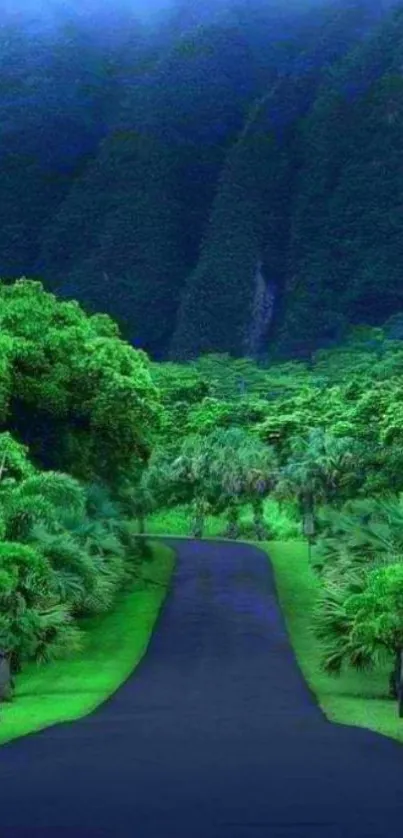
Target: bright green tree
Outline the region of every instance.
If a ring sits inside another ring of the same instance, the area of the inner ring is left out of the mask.
[[[319,601],[314,621],[317,636],[323,643],[323,666],[326,671],[333,674],[339,674],[343,665],[349,665],[357,669],[370,670],[392,656],[395,660],[390,682],[391,692],[400,695],[399,713],[403,716],[401,670],[403,643],[403,561],[398,563],[375,569],[368,573],[362,583],[362,589],[354,591],[338,588],[336,584],[326,588]]]
[[[75,624],[68,608],[60,603],[53,586],[52,570],[46,558],[34,547],[17,543],[3,541],[0,545],[0,646],[9,656],[12,674],[19,672],[25,659],[32,659],[43,662],[80,648],[81,632]]]
[[[105,315],[88,316],[76,301],[60,301],[52,294],[45,292],[41,283],[23,278],[10,285],[0,284],[1,326],[4,339],[8,339],[3,365],[3,390],[8,386],[3,409],[8,411],[7,428],[29,443],[31,453],[39,465],[69,472],[85,480],[101,478],[112,484],[123,474],[142,468],[149,457],[160,426],[162,411],[159,393],[151,378],[148,359],[144,352],[135,350],[120,338],[117,325]]]
[[[403,513],[402,496],[398,498],[390,494],[388,498],[358,499],[347,502],[341,510],[325,509],[320,512],[323,528],[322,536],[318,540],[314,565],[322,577],[323,593],[318,603],[317,623],[321,631],[329,631],[328,640],[332,637],[335,643],[339,634],[345,639],[349,624],[343,609],[347,596],[366,591],[368,574],[380,570],[393,566],[403,565]],[[391,694],[396,695],[396,664],[391,672],[390,683]],[[337,661],[337,643],[333,652]],[[331,667],[333,658],[329,656],[329,667]]]
[[[242,428],[215,429],[208,435],[193,434],[185,438],[179,452],[179,456],[169,459],[161,452],[151,459],[149,485],[157,501],[164,498],[166,506],[184,503],[190,505],[192,510],[192,532],[195,537],[202,537],[206,514],[228,513],[230,521],[228,532],[232,538],[239,534],[238,519],[241,505],[252,504],[256,532],[259,537],[263,537],[263,499],[271,491],[275,478],[277,461],[273,450]]]
[[[353,438],[337,438],[322,428],[316,428],[311,430],[307,436],[295,436],[291,443],[291,455],[287,464],[282,468],[280,478],[276,488],[276,496],[281,499],[297,499],[301,515],[308,514],[314,515],[318,503],[339,503],[351,490],[362,453],[362,447]]]

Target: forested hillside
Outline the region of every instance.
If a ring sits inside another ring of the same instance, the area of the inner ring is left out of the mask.
[[[156,358],[190,358],[207,350],[255,357],[308,355],[315,348],[341,336],[348,322],[378,324],[401,307],[399,281],[400,111],[402,12],[393,0],[337,0],[327,3],[227,2],[199,4],[186,2],[162,13],[154,29],[139,21],[127,5],[106,8],[101,16],[77,17],[67,9],[58,29],[21,29],[7,16],[0,28],[2,178],[0,182],[0,276],[8,282],[24,275],[37,278],[60,296],[78,298],[89,311],[106,311],[118,321],[126,337]]]
[[[341,337],[349,323],[378,324],[402,307],[402,287],[399,281],[401,180],[401,72],[403,15],[401,10],[340,61],[325,67],[319,75],[316,69],[280,80],[261,101],[228,155],[210,218],[209,231],[196,268],[188,280],[173,344],[177,357],[188,357],[210,349],[257,356],[274,351],[292,357],[309,354],[314,348]]]

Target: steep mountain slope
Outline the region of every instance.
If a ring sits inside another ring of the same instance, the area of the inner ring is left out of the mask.
[[[400,260],[400,83],[402,60],[402,12],[388,17],[385,25],[377,26],[396,0],[347,0],[295,0],[286,5],[278,0],[208,0],[202,7],[193,0],[180,2],[153,27],[142,27],[127,11],[109,8],[95,21],[67,15],[59,31],[20,33],[13,23],[0,28],[0,153],[3,159],[0,186],[0,276],[8,281],[25,274],[39,279],[61,296],[78,298],[90,311],[106,311],[119,321],[125,337],[156,357],[188,358],[207,350],[258,357],[274,350],[281,354],[303,354],[341,334],[348,320],[386,318],[402,305],[398,271]],[[378,306],[378,284],[386,282]]]
[[[348,323],[365,322],[376,326],[403,307],[403,285],[401,275],[403,244],[401,232],[403,215],[403,148],[401,140],[403,127],[403,9],[360,49],[350,56],[340,70],[324,87],[311,113],[300,129],[302,158],[294,205],[286,287],[287,307],[278,342],[280,350],[287,353],[295,351],[297,341],[307,349],[340,337]]]
[[[187,281],[172,347],[173,358],[187,358],[210,350],[258,356],[269,351],[286,356],[307,356],[314,348],[339,338],[349,323],[364,322],[378,324],[403,307],[403,285],[399,276],[402,253],[401,223],[402,197],[402,58],[403,12],[399,12],[349,53],[339,66],[323,61],[327,38],[314,42],[325,70],[283,79],[262,102],[255,124],[251,123],[229,155],[210,219],[209,231],[196,269]],[[338,39],[329,38],[327,44],[330,53]]]
[[[133,23],[123,28],[122,18],[117,14],[108,19],[108,32],[93,25],[90,31],[78,20],[67,21],[57,32],[23,30],[15,23],[0,20],[0,149],[1,168],[0,189],[0,273],[3,278],[14,278],[35,272],[43,226],[52,218],[93,155],[97,153],[100,140],[107,134],[117,108],[129,68],[133,77],[144,61],[146,53],[139,28]]]
[[[127,324],[126,333],[152,353],[165,351],[174,327],[180,294],[185,279],[196,263],[200,244],[226,154],[243,126],[250,104],[275,77],[275,58],[268,49],[266,59],[253,44],[254,30],[214,25],[199,28],[179,41],[138,84],[129,89],[114,129],[104,142],[99,156],[76,185],[45,232],[37,272],[60,293],[76,296],[90,307],[103,308]],[[102,280],[105,274],[108,278],[106,287]]]
[[[261,350],[272,318],[274,301],[284,276],[284,255],[287,244],[289,209],[293,178],[291,149],[294,123],[291,96],[297,86],[301,95],[302,83],[283,80],[255,106],[245,129],[229,153],[219,183],[198,265],[187,282],[178,314],[177,325],[171,347],[171,357],[182,359],[217,350],[234,354],[255,354]],[[272,114],[276,110],[278,131],[273,130]],[[312,80],[306,78],[306,94]],[[281,114],[282,103],[285,107]]]
[[[203,346],[232,351],[254,351],[262,347],[267,330],[264,317],[259,327],[247,312],[253,305],[256,262],[269,252],[279,301],[283,284],[285,233],[289,225],[288,199],[282,193],[294,161],[290,159],[290,125],[311,105],[323,69],[356,42],[373,22],[372,3],[336,4],[312,16],[279,14],[278,9],[256,1],[225,6],[213,21],[206,6],[207,23],[191,22],[195,10],[190,7],[185,28],[172,46],[162,37],[161,56],[154,66],[127,86],[120,112],[96,159],[86,169],[44,231],[36,272],[58,294],[77,297],[93,310],[105,309],[120,321],[126,336],[156,357],[166,353],[175,329],[171,351],[196,353]],[[229,343],[219,322],[224,310],[232,311]],[[200,294],[210,302],[204,312],[200,307]],[[260,104],[263,96],[272,103],[268,111]],[[251,241],[254,235],[259,239],[258,253]],[[273,226],[275,243],[269,242]],[[274,129],[275,139],[266,137]],[[282,125],[288,125],[282,137]]]

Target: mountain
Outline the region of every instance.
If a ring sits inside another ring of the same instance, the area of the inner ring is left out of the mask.
[[[121,15],[117,14],[114,27],[109,17],[108,32],[93,25],[90,31],[76,20],[65,20],[57,31],[24,29],[0,16],[0,145],[1,167],[0,190],[0,273],[6,279],[34,272],[39,255],[43,226],[53,217],[92,158],[97,155],[101,139],[107,135],[124,90],[124,82],[129,69],[132,76],[142,68],[146,58],[146,48],[136,21],[123,27]]]
[[[403,9],[399,9],[395,15],[358,49],[354,50],[341,65],[338,72],[330,75],[319,94],[310,113],[299,127],[301,155],[299,176],[295,189],[285,288],[287,305],[278,339],[279,349],[287,354],[295,352],[296,340],[308,350],[321,343],[338,340],[349,324],[365,323],[376,326],[403,308],[403,286],[400,266],[402,262],[403,176],[403,149],[401,141],[403,126]]]
[[[0,274],[7,282],[25,274],[37,278],[61,297],[76,297],[90,311],[105,311],[117,320],[125,337],[155,358],[186,359],[207,351],[256,357],[308,355],[316,347],[338,339],[350,322],[378,323],[403,307],[400,288],[401,86],[403,13],[392,1],[342,0],[283,3],[248,0],[196,3],[190,0],[161,11],[152,24],[138,21],[128,8],[108,7],[104,17],[77,17],[69,10],[57,29],[22,32],[12,21],[0,26],[1,109],[0,142],[3,175],[0,181]]]
[[[186,278],[197,262],[201,239],[207,224],[219,177],[228,152],[242,129],[251,104],[277,78],[279,59],[276,41],[271,48],[270,32],[266,31],[267,51],[262,50],[262,19],[243,25],[244,20],[199,25],[175,42],[153,67],[128,88],[114,127],[102,145],[98,156],[75,185],[43,234],[41,254],[35,270],[60,294],[75,296],[94,309],[104,307],[123,324],[126,332],[151,354],[165,351],[173,331],[181,293]],[[287,50],[282,46],[282,62],[287,63]]]
[[[365,126],[365,112],[371,120],[371,99],[352,101],[351,83],[358,75],[352,68],[361,67],[361,77],[369,84],[370,74],[380,77],[387,64],[387,44],[395,61],[398,53],[399,14],[350,53],[339,65],[333,62],[342,31],[346,39],[365,18],[363,4],[332,18],[299,57],[298,66],[279,79],[257,105],[244,131],[227,156],[198,263],[186,282],[171,348],[171,357],[185,359],[206,352],[222,352],[259,357],[270,349],[291,357],[307,354],[318,344],[339,336],[341,328],[348,323],[363,320],[375,301],[368,297],[366,311],[340,296],[341,274],[357,276],[354,261],[340,265],[335,230],[324,221],[332,210],[333,191],[332,176],[338,161],[345,161],[347,184],[353,147],[364,170],[368,163],[362,151],[374,141],[374,126]],[[351,209],[352,196],[346,190],[343,207],[338,207],[339,242],[345,240],[344,217]],[[373,200],[378,194],[380,206],[387,193],[392,206],[400,189],[396,178],[394,191],[374,183]],[[375,322],[394,311],[401,298],[395,294],[381,310],[375,307]],[[399,127],[396,123],[394,164],[389,146],[385,147],[389,167],[399,168]],[[369,215],[365,204],[368,194],[364,176],[361,204],[356,211],[362,221]],[[378,123],[378,153],[382,155],[383,123]],[[372,249],[377,249],[377,238],[371,230]],[[359,230],[352,230],[359,250]],[[382,55],[382,66],[376,65],[376,54]],[[397,263],[392,262],[391,272],[398,270]],[[385,175],[380,165],[378,180]],[[362,68],[364,54],[369,58]],[[345,91],[337,97],[336,88]],[[396,259],[399,244],[396,238]]]

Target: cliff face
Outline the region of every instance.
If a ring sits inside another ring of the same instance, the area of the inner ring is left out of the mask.
[[[253,33],[235,27],[210,26],[182,37],[126,94],[113,129],[103,143],[96,160],[90,164],[44,232],[37,272],[60,293],[76,296],[93,309],[105,309],[125,325],[126,334],[152,354],[166,350],[175,325],[180,293],[188,276],[197,264],[201,240],[208,222],[218,180],[228,151],[242,128],[250,101],[269,83],[273,75],[270,59],[265,63],[257,51],[252,49]],[[107,286],[102,279],[106,272],[109,278]]]
[[[225,351],[234,354],[256,353],[263,342],[267,351],[283,357],[307,356],[316,348],[339,340],[350,323],[380,324],[403,307],[402,259],[403,151],[401,140],[403,128],[403,11],[398,12],[336,66],[320,75],[316,71],[281,79],[255,109],[235,148],[230,151],[212,212],[207,237],[196,271],[190,278],[179,314],[173,350],[177,357],[188,357],[200,351]],[[263,291],[262,278],[256,286],[256,263],[262,258],[265,276],[275,285],[275,295]],[[264,310],[272,309],[265,328]]]
[[[166,33],[154,39],[155,53],[130,79],[115,66],[115,76],[125,81],[113,122],[94,159],[90,161],[42,232],[40,253],[33,271],[61,295],[76,296],[91,310],[105,310],[119,321],[126,337],[154,356],[190,357],[207,350],[241,353],[272,337],[283,303],[287,269],[291,191],[298,163],[293,144],[298,120],[312,107],[324,68],[347,50],[371,24],[368,14],[371,3],[337,4],[316,13],[290,11],[280,4],[255,1],[208,9],[199,23],[196,9],[187,7],[187,19],[167,22]],[[255,275],[257,260],[264,261],[264,274],[276,287],[276,299],[270,320],[273,330],[257,325]]]
[[[285,78],[278,81],[269,92],[251,108],[246,124],[237,141],[227,154],[196,268],[188,278],[178,313],[176,327],[171,346],[171,358],[185,359],[207,351],[243,354],[256,344],[256,333],[259,305],[266,307],[268,296],[273,297],[270,324],[275,315],[273,288],[280,307],[286,275],[292,197],[297,168],[295,128],[299,113],[305,110],[316,86],[316,73],[308,73],[301,79]],[[263,293],[260,278],[258,286],[256,266],[260,263],[270,289]],[[272,336],[268,328],[263,329],[263,320],[258,330],[258,343]]]
[[[403,12],[388,15],[377,25],[394,1],[335,0],[312,13],[305,3],[288,4],[258,0],[228,3],[209,3],[198,17],[197,4],[186,4],[146,43],[136,29],[100,59],[106,46],[78,33],[52,51],[39,40],[25,70],[15,72],[16,55],[24,55],[24,43],[16,37],[0,56],[0,67],[15,95],[4,98],[0,140],[4,171],[0,184],[0,275],[8,279],[31,274],[62,296],[78,298],[90,311],[106,311],[119,321],[125,337],[157,358],[188,359],[206,351],[260,356],[266,352],[297,356],[340,336],[349,322],[380,322],[403,307],[401,284],[402,100]],[[51,94],[53,118],[46,138],[46,104]],[[24,106],[34,85],[39,100],[26,107],[27,122],[24,126]],[[77,68],[78,87],[71,88],[71,71]],[[56,102],[58,79],[62,101]]]
[[[401,59],[403,52],[403,13],[392,22],[349,61],[340,74],[325,85],[308,118],[300,128],[302,159],[294,204],[289,250],[289,265],[285,291],[288,302],[277,343],[283,352],[293,353],[297,339],[308,348],[340,338],[349,322],[378,325],[403,307],[403,286],[400,267],[402,262],[403,148],[401,141],[403,126],[403,73]]]

